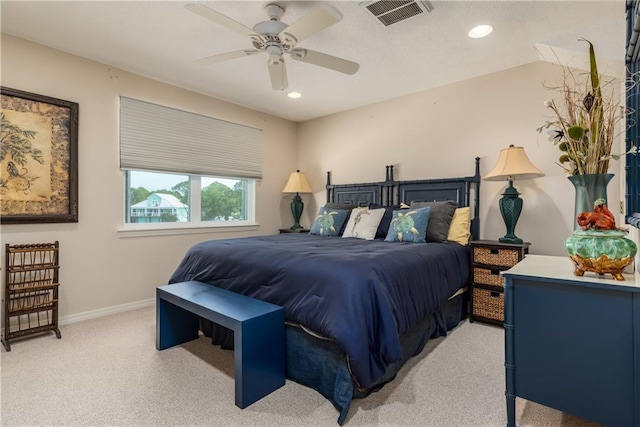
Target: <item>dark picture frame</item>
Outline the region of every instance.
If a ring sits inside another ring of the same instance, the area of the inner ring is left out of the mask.
[[[78,103],[0,86],[1,121],[0,132],[0,224],[57,223],[78,222],[78,121],[79,107]]]

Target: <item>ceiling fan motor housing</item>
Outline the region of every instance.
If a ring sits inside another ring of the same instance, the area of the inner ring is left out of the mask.
[[[282,59],[283,52],[287,52],[294,46],[290,41],[284,42],[280,39],[279,34],[286,29],[288,25],[280,21],[284,13],[284,9],[278,4],[272,3],[264,7],[269,20],[260,22],[254,25],[253,29],[258,35],[259,39],[252,37],[252,42],[254,47],[259,50],[264,50],[269,56],[269,63],[279,63]]]
[[[286,28],[288,27],[288,25],[279,21],[272,20],[270,21],[263,21],[256,24],[253,29],[256,33],[264,35],[277,35]]]

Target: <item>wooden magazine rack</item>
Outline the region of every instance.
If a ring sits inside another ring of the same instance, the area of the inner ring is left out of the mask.
[[[61,336],[58,326],[59,250],[59,244],[56,240],[54,243],[48,243],[17,245],[6,244],[5,287],[4,292],[4,331],[2,339],[2,343],[7,351],[11,351],[10,342],[30,335],[53,331],[59,340]]]

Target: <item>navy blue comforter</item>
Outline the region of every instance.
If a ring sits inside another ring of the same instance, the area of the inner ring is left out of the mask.
[[[344,350],[348,357],[351,370],[360,386],[368,388],[374,385],[381,379],[389,365],[401,359],[400,336],[447,300],[459,288],[467,285],[469,277],[469,249],[455,243],[404,243],[294,234],[205,241],[190,248],[170,279],[169,283],[197,280],[270,302],[284,307],[287,321],[298,323],[319,334],[334,339]]]

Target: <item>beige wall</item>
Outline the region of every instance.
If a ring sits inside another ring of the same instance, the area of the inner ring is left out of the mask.
[[[384,165],[394,164],[396,168],[396,178],[400,180],[473,175],[475,156],[482,158],[481,173],[486,174],[496,161],[500,149],[512,144],[524,146],[532,162],[546,173],[546,177],[515,183],[526,204],[515,233],[533,244],[532,253],[562,255],[565,237],[570,236],[573,212],[573,188],[555,162],[558,150],[535,130],[545,119],[547,112],[542,103],[551,94],[542,88],[542,81],[556,78],[560,68],[546,63],[536,63],[299,124],[294,123],[119,70],[6,35],[1,35],[2,86],[78,102],[80,106],[79,137],[79,224],[6,225],[2,227],[2,242],[15,244],[59,240],[61,244],[61,317],[70,319],[152,299],[156,285],[165,283],[188,247],[197,242],[208,239],[277,233],[277,228],[291,225],[290,196],[280,194],[289,173],[297,168],[306,172],[315,194],[303,196],[306,204],[302,224],[308,226],[319,206],[324,203],[326,171],[332,170],[334,183],[379,181],[384,179]],[[121,94],[263,129],[263,179],[257,186],[257,217],[260,229],[246,232],[190,234],[186,235],[120,238],[117,232],[123,221],[123,175],[118,166],[118,98]],[[482,238],[495,239],[505,234],[497,203],[506,183],[482,182]],[[610,206],[617,207],[620,199],[620,170],[609,188]]]
[[[154,298],[155,286],[165,283],[188,247],[197,242],[208,239],[274,233],[290,220],[281,209],[282,190],[290,171],[295,168],[296,148],[296,127],[294,123],[129,73],[3,34],[1,42],[2,85],[13,88],[79,103],[79,222],[74,224],[3,225],[1,234],[3,243],[19,244],[59,240],[61,245],[60,298],[60,316],[65,317]],[[263,179],[257,186],[257,222],[261,225],[257,230],[231,233],[203,233],[186,235],[120,238],[117,231],[123,224],[124,177],[119,169],[118,132],[119,95],[124,95],[263,129]]]
[[[314,188],[319,190],[307,205],[314,205],[305,212],[307,224],[311,216],[325,200],[325,192],[321,191],[327,169],[331,170],[333,183],[384,181],[385,165],[395,165],[395,178],[400,180],[474,175],[474,157],[481,157],[481,175],[486,174],[495,164],[500,150],[512,144],[524,147],[532,163],[547,174],[542,178],[514,182],[515,186],[522,194],[524,208],[516,229],[516,235],[532,243],[531,253],[550,255],[564,255],[564,241],[572,233],[574,189],[560,167],[555,164],[560,152],[547,138],[546,134],[537,134],[536,129],[550,116],[543,102],[554,95],[541,84],[557,82],[562,68],[551,64],[538,62],[511,69],[303,123],[298,128],[299,166],[307,172]],[[481,186],[481,238],[496,240],[507,232],[497,204],[507,183],[482,181]],[[608,188],[609,206],[617,211],[620,199],[619,171],[615,170],[616,176]]]

